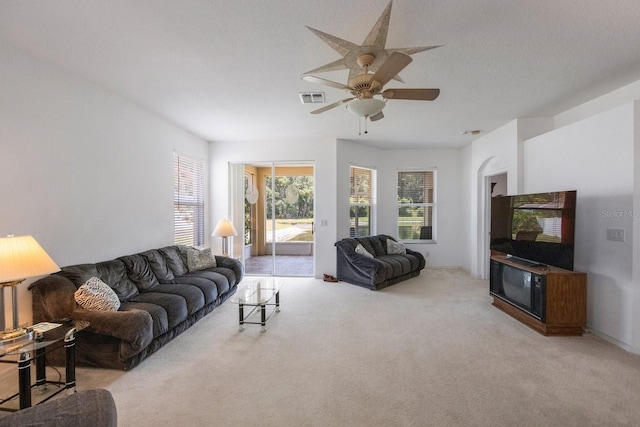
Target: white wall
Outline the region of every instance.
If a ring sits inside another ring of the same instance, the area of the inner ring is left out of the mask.
[[[464,200],[462,196],[462,151],[458,149],[392,150],[379,150],[348,141],[338,141],[337,174],[339,180],[337,189],[339,220],[338,239],[349,237],[349,169],[352,165],[376,168],[377,172],[378,204],[377,209],[377,233],[397,236],[397,171],[405,169],[426,169],[435,168],[437,172],[437,243],[407,244],[411,249],[421,252],[426,258],[428,266],[460,267],[464,261],[459,248],[468,244],[468,236],[462,233],[463,211]]]
[[[0,81],[0,214],[0,234],[32,234],[59,266],[88,262],[95,262],[173,243],[173,150],[207,160],[208,144],[131,103],[69,73],[33,58],[0,42],[0,62],[3,66]],[[31,321],[31,296],[26,283],[19,287],[20,322]],[[11,307],[7,296],[6,307]]]
[[[640,284],[634,285],[632,278],[633,261],[634,163],[634,103],[623,105],[526,141],[524,145],[524,193],[565,190],[577,190],[575,270],[588,273],[588,293],[587,322],[588,326],[619,341],[640,348],[632,339],[634,303],[634,291]],[[617,228],[625,230],[626,242],[613,242],[606,239],[606,228]]]
[[[634,101],[634,165],[633,216],[633,232],[631,236],[633,240],[632,255],[632,282],[634,287],[633,304],[632,341],[631,342],[635,352],[640,353],[640,263],[638,260],[640,253],[640,101]]]
[[[462,160],[464,167],[461,171],[464,188],[463,193],[469,202],[463,204],[464,213],[463,232],[468,238],[468,252],[462,256],[462,266],[473,275],[488,278],[488,257],[486,252],[489,244],[484,242],[488,237],[488,230],[484,230],[483,225],[486,221],[483,201],[488,198],[488,193],[487,177],[507,172],[507,188],[508,194],[517,194],[521,183],[519,165],[521,161],[518,131],[518,121],[514,121],[476,140],[468,147],[462,151]]]

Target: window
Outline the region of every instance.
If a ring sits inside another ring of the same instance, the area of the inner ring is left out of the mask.
[[[174,152],[174,240],[175,244],[194,246],[200,246],[204,244],[204,163],[183,156]]]
[[[350,237],[362,237],[375,234],[375,204],[376,190],[375,185],[376,171],[371,169],[361,168],[352,166],[350,170]]]
[[[435,222],[436,214],[436,170],[426,171],[398,171],[398,238],[402,240],[435,240],[436,234]]]

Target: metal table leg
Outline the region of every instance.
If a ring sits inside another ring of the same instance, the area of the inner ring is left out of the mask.
[[[75,335],[77,329],[73,328],[65,334],[64,344],[65,348],[65,367],[66,371],[65,386],[68,394],[73,394],[76,390],[75,365]]]
[[[245,330],[244,325],[244,304],[240,303],[239,306],[239,331],[241,332]]]
[[[31,374],[30,370],[31,360],[28,352],[24,352],[20,354],[20,358],[18,363],[19,385],[19,405],[20,409],[31,407]]]

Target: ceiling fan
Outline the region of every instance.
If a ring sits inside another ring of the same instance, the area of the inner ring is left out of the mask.
[[[363,68],[363,72],[350,79],[348,85],[309,75],[301,77],[306,81],[349,91],[353,96],[331,104],[310,113],[314,114],[322,113],[347,103],[347,110],[356,115],[372,121],[380,120],[385,116],[382,112],[387,100],[391,99],[404,100],[416,100],[431,101],[436,99],[439,95],[441,89],[384,89],[384,85],[392,79],[413,60],[408,54],[395,51],[388,58],[378,69],[375,73],[370,73],[368,69],[376,58],[373,54],[363,54],[357,57],[357,64]],[[376,98],[377,95],[383,99]]]

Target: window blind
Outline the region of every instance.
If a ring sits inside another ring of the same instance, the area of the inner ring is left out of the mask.
[[[428,203],[433,203],[434,189],[434,171],[413,171],[409,172],[398,172],[398,203],[415,203],[419,204]]]
[[[369,169],[351,167],[351,177],[350,175],[351,186],[350,203],[355,204],[371,204],[372,200],[372,171]]]
[[[204,163],[184,156],[174,152],[174,240],[175,244],[194,246],[204,245]]]
[[[350,170],[350,237],[362,237],[370,235],[375,232],[374,220],[375,212],[374,206],[376,201],[375,176],[375,170],[356,167],[352,166]]]
[[[403,240],[435,240],[435,212],[436,208],[435,201],[435,171],[406,171],[398,172],[398,187],[397,191],[398,205],[398,237]]]

